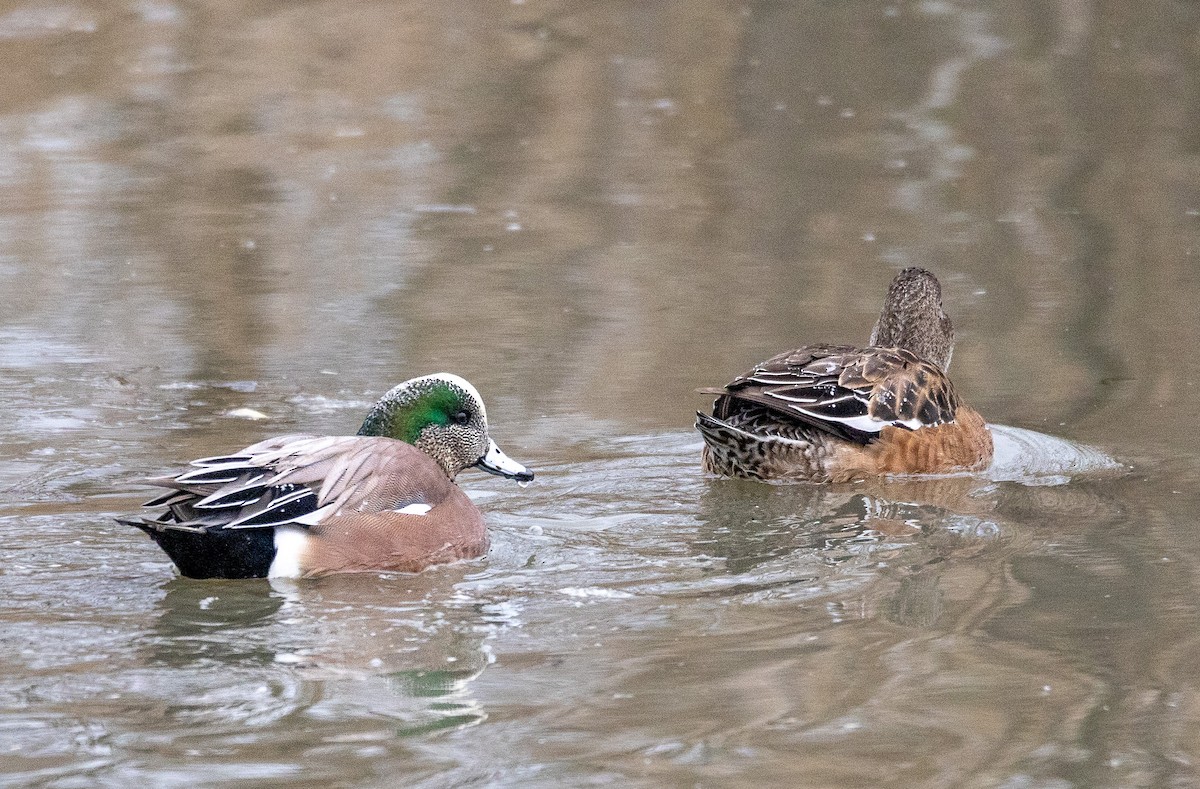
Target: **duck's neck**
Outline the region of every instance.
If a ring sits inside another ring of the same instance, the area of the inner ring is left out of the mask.
[[[953,352],[953,330],[949,319],[936,308],[932,311],[913,315],[902,315],[885,310],[876,324],[870,339],[870,345],[884,347],[898,347],[909,351],[937,365],[944,371],[948,370]]]

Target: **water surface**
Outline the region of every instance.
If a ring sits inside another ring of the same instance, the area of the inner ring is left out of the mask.
[[[1199,783],[1197,457],[1200,208],[1194,7],[1168,2],[1121,6],[951,3],[252,3],[34,3],[0,9],[0,481],[0,785],[43,786],[1186,786]],[[300,582],[182,580],[143,534],[114,522],[143,500],[132,480],[289,431],[352,433],[373,400],[397,381],[445,369],[467,376],[482,391],[499,445],[539,473],[528,489],[470,472],[459,479],[488,515],[493,541],[488,557],[415,575],[369,574]],[[719,384],[764,357],[808,341],[864,342],[892,273],[913,263],[938,272],[959,338],[952,371],[961,395],[997,426],[998,464],[986,475],[831,486],[782,486],[713,479],[699,471],[694,388]]]

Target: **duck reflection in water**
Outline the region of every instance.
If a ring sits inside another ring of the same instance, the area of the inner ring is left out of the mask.
[[[268,689],[267,696],[220,704],[196,701],[196,714],[215,715],[220,708],[234,717],[251,713],[257,716],[289,713],[320,704],[336,683],[338,703],[357,703],[392,718],[400,735],[473,725],[487,717],[470,687],[491,661],[485,643],[491,629],[489,615],[476,604],[459,602],[453,591],[466,577],[468,568],[452,566],[416,575],[387,573],[342,575],[305,582],[281,580],[199,582],[181,577],[167,582],[148,647],[148,659],[155,664],[196,669],[209,666],[229,680],[231,697],[253,695],[236,689],[249,682]]]
[[[995,498],[974,496],[984,485],[974,478],[952,477],[939,479],[881,480],[865,484],[799,485],[765,485],[733,481],[711,486],[701,497],[701,518],[691,545],[705,555],[722,560],[723,571],[739,577],[738,589],[756,597],[813,601],[822,600],[840,610],[849,604],[859,616],[876,615],[909,626],[931,626],[941,610],[939,580],[949,558],[973,559],[982,554],[1004,557],[1012,548],[1012,540],[994,516]]]

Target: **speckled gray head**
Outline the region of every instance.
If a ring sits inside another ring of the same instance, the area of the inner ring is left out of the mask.
[[[932,273],[919,267],[909,267],[898,273],[890,285],[883,308],[872,332],[869,342],[870,346],[903,348],[937,365],[944,371],[948,370],[953,352],[954,334],[951,322],[943,309],[940,284]]]
[[[462,377],[449,373],[439,373],[405,381],[387,392],[372,408],[357,434],[367,436],[385,436],[412,444],[438,462],[452,480],[463,469],[471,467],[520,481],[532,481],[534,473],[504,454],[489,436],[486,412],[482,399],[475,387]]]

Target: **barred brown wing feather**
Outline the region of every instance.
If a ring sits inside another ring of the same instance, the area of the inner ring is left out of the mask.
[[[738,409],[737,401],[763,406],[784,420],[793,420],[863,445],[876,440],[883,429],[890,426],[911,430],[952,422],[958,402],[950,382],[938,368],[903,349],[870,348],[861,350],[846,346],[811,346],[779,355],[758,365],[754,370],[733,380],[726,388],[726,395],[717,401],[716,416],[725,418]]]

